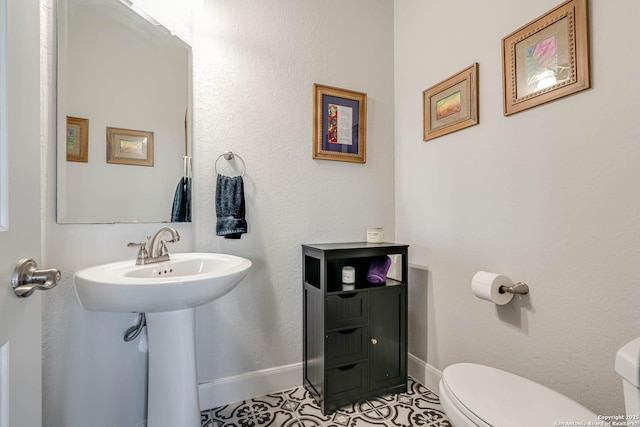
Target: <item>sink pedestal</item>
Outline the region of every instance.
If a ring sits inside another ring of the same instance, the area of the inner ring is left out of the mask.
[[[149,352],[147,427],[201,427],[196,367],[195,348],[195,307],[184,310],[146,314]]]

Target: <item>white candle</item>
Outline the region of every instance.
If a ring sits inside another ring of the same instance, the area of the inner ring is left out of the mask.
[[[368,228],[367,231],[367,240],[366,238],[367,243],[382,243],[384,238],[383,228]]]
[[[345,284],[354,284],[355,282],[355,268],[351,266],[344,266],[342,269],[342,283]]]

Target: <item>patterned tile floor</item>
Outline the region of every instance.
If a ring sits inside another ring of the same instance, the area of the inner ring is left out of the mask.
[[[404,427],[420,426],[427,427],[452,427],[440,404],[438,396],[409,377],[407,392],[383,396],[344,407],[333,414],[324,416],[304,387],[300,387],[285,391],[235,403],[201,412],[202,427],[343,427],[381,426]]]

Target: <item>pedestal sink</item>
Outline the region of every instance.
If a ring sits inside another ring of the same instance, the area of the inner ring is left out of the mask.
[[[233,255],[210,253],[171,254],[171,261],[145,265],[136,265],[134,260],[105,264],[81,270],[74,275],[74,283],[78,300],[85,309],[95,311],[146,313],[149,348],[149,366],[147,427],[197,427],[201,426],[195,360],[195,308],[221,297],[234,288],[244,277],[251,266],[251,261]]]

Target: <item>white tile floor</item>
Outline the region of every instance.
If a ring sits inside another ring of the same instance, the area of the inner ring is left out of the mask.
[[[409,377],[407,392],[383,396],[345,407],[333,414],[323,415],[309,393],[301,387],[224,406],[201,412],[202,427],[310,427],[314,426],[335,427],[387,426],[400,427],[422,426],[427,427],[452,427],[443,411],[438,396]]]

